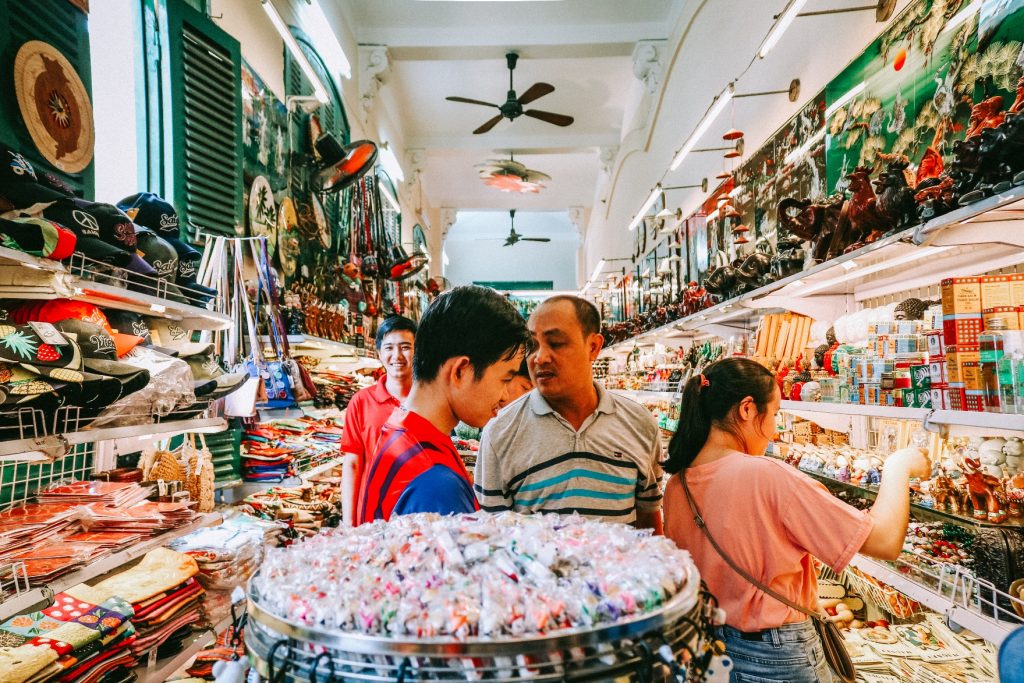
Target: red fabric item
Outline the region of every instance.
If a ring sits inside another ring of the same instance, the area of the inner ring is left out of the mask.
[[[354,520],[357,525],[378,519],[388,520],[403,491],[413,479],[435,465],[443,465],[462,476],[471,487],[472,483],[464,463],[448,435],[441,432],[429,421],[416,413],[399,407],[384,424],[380,438],[375,448],[376,454],[368,464]]]
[[[359,391],[354,394],[345,411],[345,424],[340,443],[341,453],[351,453],[356,456],[353,475],[354,487],[353,504],[359,501],[367,462],[373,455],[373,450],[380,437],[382,428],[395,409],[400,407],[400,401],[389,393],[385,386],[386,374],[375,384]]]

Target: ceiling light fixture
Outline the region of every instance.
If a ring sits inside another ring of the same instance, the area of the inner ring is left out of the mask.
[[[662,191],[662,187],[659,182],[655,187],[644,203],[642,207],[630,223],[628,227],[629,232],[635,230],[639,224],[643,221],[647,213],[661,195]]]
[[[761,59],[765,58],[770,51],[778,42],[803,8],[808,0],[791,0],[782,14],[777,17],[774,25],[762,44],[758,51],[758,55]]]
[[[392,207],[396,213],[401,213],[401,207],[397,199],[388,189],[384,183],[376,183],[382,195]]]
[[[405,180],[404,173],[396,156],[391,149],[389,141],[383,141],[379,147],[380,150],[379,155],[380,164],[383,169],[394,182],[400,182]]]
[[[684,143],[673,159],[670,169],[674,171],[680,166],[685,158],[696,146],[700,139],[704,135],[731,100],[734,94],[734,84],[730,82],[726,88],[715,98],[711,107],[693,132]]]
[[[263,8],[272,23],[305,76],[312,86],[316,99],[325,104],[331,100],[326,88],[314,70],[311,64],[288,27],[274,6],[271,0],[261,0]]]

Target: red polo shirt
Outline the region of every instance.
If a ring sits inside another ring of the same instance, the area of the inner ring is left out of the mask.
[[[446,514],[479,510],[465,464],[454,447],[450,436],[441,432],[429,421],[417,413],[400,408],[394,411],[384,425],[373,456],[368,459],[353,522],[358,525],[380,519],[389,520],[393,514],[406,514],[412,512],[434,512]]]
[[[372,456],[374,447],[379,439],[382,427],[395,409],[400,406],[399,400],[390,394],[385,385],[387,375],[383,375],[377,383],[354,394],[345,412],[345,425],[340,445],[342,453],[353,453],[356,457],[354,475],[354,503],[359,500],[362,479],[367,459]]]

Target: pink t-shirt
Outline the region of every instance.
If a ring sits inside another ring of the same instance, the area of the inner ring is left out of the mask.
[[[857,510],[831,495],[825,487],[787,464],[765,457],[749,456],[738,452],[704,465],[687,469],[687,482],[712,536],[734,562],[769,587],[797,603],[812,608],[817,604],[817,582],[812,555],[840,573],[863,544],[873,527],[869,513]],[[748,583],[725,563],[695,525],[678,474],[670,479],[664,497],[665,535],[691,553],[703,579],[726,613],[728,625],[748,633],[808,619],[805,615],[786,606]]]

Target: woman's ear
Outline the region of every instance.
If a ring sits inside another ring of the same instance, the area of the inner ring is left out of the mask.
[[[738,417],[743,421],[749,421],[755,418],[758,413],[756,404],[752,397],[748,396],[741,400],[738,406]]]

